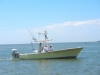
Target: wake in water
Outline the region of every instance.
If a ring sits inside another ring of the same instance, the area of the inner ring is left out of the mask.
[[[0,58],[0,60],[14,60],[11,58]]]
[[[7,58],[0,58],[0,61],[5,60],[19,60],[19,59]]]

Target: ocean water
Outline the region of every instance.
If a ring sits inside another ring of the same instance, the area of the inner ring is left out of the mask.
[[[12,60],[12,58],[11,53],[13,48],[14,48],[18,49],[19,53],[28,53],[33,52],[32,47],[30,44],[14,44],[4,45],[0,45],[0,75],[100,75],[100,42],[76,42],[72,43],[52,43],[52,46],[53,44],[55,50],[57,50],[67,48],[80,47],[84,47],[84,48],[77,57],[78,58],[66,59],[49,59],[33,60]],[[36,50],[38,48],[37,44],[36,44],[34,45],[33,45]]]

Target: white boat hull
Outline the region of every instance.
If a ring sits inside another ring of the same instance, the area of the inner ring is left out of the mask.
[[[73,58],[74,57],[75,59],[83,48],[81,47],[77,47],[79,48],[72,48],[64,49],[56,51],[43,53],[31,53],[19,54],[19,59],[21,60],[25,60],[38,59],[51,59],[64,58]]]

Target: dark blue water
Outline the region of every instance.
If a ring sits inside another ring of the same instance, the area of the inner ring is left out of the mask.
[[[53,44],[55,50],[57,50],[67,48],[80,47],[84,47],[84,48],[80,53],[76,59],[75,58],[71,59],[55,59],[43,60],[45,59],[41,60],[12,60],[11,52],[13,51],[10,51],[14,48],[18,49],[19,53],[28,53],[33,52],[32,47],[30,44],[16,44],[4,45],[0,45],[0,75],[100,75],[100,42],[80,42],[78,43],[52,43],[52,46]],[[35,43],[34,48],[37,49],[37,44],[36,45]],[[50,43],[49,45],[51,45]]]

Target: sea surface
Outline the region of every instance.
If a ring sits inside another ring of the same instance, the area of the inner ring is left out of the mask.
[[[0,75],[100,75],[100,42],[72,42],[70,43],[49,43],[50,46],[52,44],[55,50],[63,49],[68,48],[80,47],[84,47],[84,48],[79,54],[77,57],[78,58],[66,59],[49,59],[33,60],[12,60],[12,54],[11,56],[12,50],[13,49],[18,49],[18,52],[21,53],[29,53],[33,52],[32,48],[33,46],[36,50],[38,46],[37,44],[34,44],[32,47],[31,44],[10,44],[0,45]]]

